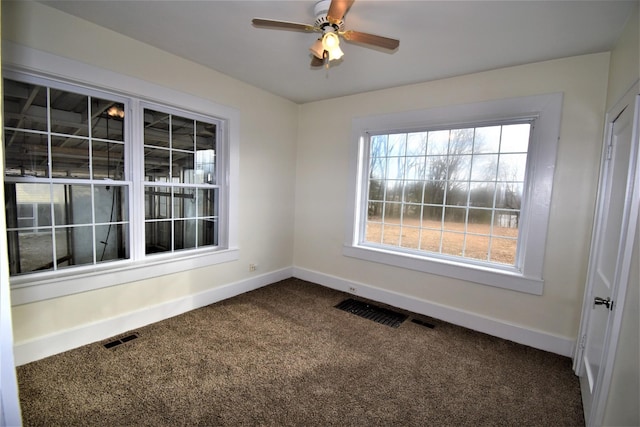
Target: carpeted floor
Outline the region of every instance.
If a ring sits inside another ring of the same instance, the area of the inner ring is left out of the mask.
[[[444,426],[448,425],[571,426],[584,424],[579,384],[568,359],[413,314],[396,329],[333,307],[351,296],[297,279],[288,280],[133,331],[138,338],[107,350],[102,341],[17,368],[24,426],[112,426],[116,425],[189,426]],[[435,324],[433,329],[413,322],[412,318]]]

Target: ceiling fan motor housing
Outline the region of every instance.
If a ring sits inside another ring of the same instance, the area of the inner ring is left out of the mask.
[[[344,31],[344,20],[339,21],[337,24],[332,24],[327,18],[327,14],[332,0],[320,0],[314,7],[314,14],[316,18],[314,24],[317,27],[321,28],[325,33],[328,31]]]

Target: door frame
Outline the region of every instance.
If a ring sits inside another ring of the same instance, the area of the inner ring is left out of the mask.
[[[607,156],[615,121],[626,108],[632,108],[632,136],[627,183],[628,187],[625,201],[620,248],[621,257],[616,268],[617,279],[613,285],[611,298],[614,304],[606,330],[602,362],[590,407],[585,409],[585,419],[588,425],[602,425],[612,377],[614,364],[632,261],[632,252],[640,210],[640,144],[639,140],[640,110],[640,81],[636,81],[627,93],[607,113],[605,123],[606,127],[602,152],[596,209],[593,228],[586,284],[582,309],[582,314],[577,343],[574,354],[573,365],[574,372],[579,376],[586,375],[583,359],[587,330],[593,303],[593,278],[596,260],[596,248],[599,243],[598,236],[603,220],[601,214],[605,200],[601,190],[608,171]]]

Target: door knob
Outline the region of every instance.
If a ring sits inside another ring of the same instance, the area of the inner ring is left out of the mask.
[[[594,302],[594,307],[599,305],[603,305],[609,309],[611,310],[613,306],[613,302],[608,296],[607,298],[595,297]]]

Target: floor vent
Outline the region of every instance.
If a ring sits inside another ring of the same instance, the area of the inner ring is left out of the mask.
[[[106,349],[111,349],[125,343],[129,342],[138,338],[140,336],[136,333],[132,334],[126,336],[111,340],[103,345]]]
[[[431,329],[435,328],[435,325],[428,322],[422,321],[424,320],[416,319],[415,318],[411,320],[412,322],[422,326],[424,326]]]
[[[335,307],[339,309],[379,323],[388,326],[395,328],[399,327],[408,316],[398,312],[368,304],[364,302],[356,300],[350,298],[341,302],[337,305]]]

